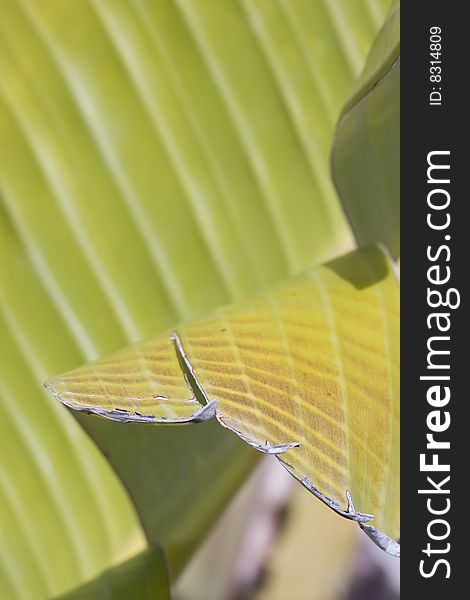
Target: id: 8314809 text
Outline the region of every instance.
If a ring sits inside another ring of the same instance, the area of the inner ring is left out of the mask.
[[[429,29],[429,80],[431,88],[429,96],[429,106],[442,106],[442,57],[442,29],[438,26],[431,26]]]

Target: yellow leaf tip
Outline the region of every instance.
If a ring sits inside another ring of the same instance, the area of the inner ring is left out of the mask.
[[[60,402],[69,408],[86,414],[90,414],[105,418],[122,423],[143,423],[166,424],[180,424],[205,422],[215,417],[218,403],[214,400],[209,402],[205,405],[198,404],[201,408],[188,417],[176,418],[172,418],[163,416],[147,415],[142,414],[136,410],[131,411],[121,408],[105,409],[98,406],[89,405],[73,400],[76,395],[69,392],[65,389],[60,389],[61,385],[61,381],[58,377],[44,382],[44,387]],[[70,398],[64,397],[68,394]],[[87,395],[92,398],[92,394]]]

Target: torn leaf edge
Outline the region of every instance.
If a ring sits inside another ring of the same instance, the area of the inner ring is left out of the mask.
[[[369,538],[380,548],[388,554],[396,557],[400,559],[400,542],[395,540],[384,534],[371,525],[360,524],[360,527]]]
[[[296,474],[293,468],[281,458],[277,458],[284,468],[298,481],[316,497],[318,498],[339,515],[347,519],[355,521],[360,524],[364,524],[374,519],[374,515],[356,511],[353,504],[351,494],[349,490],[344,491],[347,501],[347,509],[343,510],[339,504],[324,494],[314,485],[308,477],[302,477]]]
[[[207,395],[198,378],[185,352],[180,338],[176,331],[172,331],[170,338],[173,341],[179,362],[182,369],[185,380],[194,396],[197,396],[196,392],[199,392],[202,398],[208,403],[210,402]],[[264,445],[252,440],[247,436],[241,432],[225,423],[223,416],[218,415],[216,410],[214,415],[221,426],[233,432],[245,442],[257,450],[265,454],[276,455],[283,453],[292,448],[300,446],[300,442],[292,442],[284,444],[272,445],[267,441]],[[194,389],[186,373],[189,373],[198,389]]]
[[[292,476],[317,498],[339,515],[349,520],[355,521],[370,539],[381,549],[391,556],[400,557],[400,542],[395,540],[367,523],[376,517],[373,515],[359,512],[355,510],[350,490],[347,489],[345,493],[348,505],[347,510],[343,510],[337,503],[325,495],[312,483],[308,477],[302,477],[296,474],[293,468],[289,464],[284,461],[282,457],[276,456],[278,460],[291,476]]]
[[[321,492],[308,477],[299,476],[295,471],[280,455],[300,445],[299,441],[276,445],[272,445],[267,441],[263,444],[253,440],[241,432],[225,423],[222,416],[217,414],[218,401],[209,399],[198,378],[185,352],[180,338],[176,331],[172,331],[168,339],[173,342],[179,363],[186,383],[191,392],[196,396],[196,392],[188,376],[190,374],[205,404],[198,403],[201,408],[189,417],[177,419],[173,419],[162,417],[158,418],[151,415],[142,415],[122,409],[106,410],[65,400],[49,381],[44,383],[44,387],[57,399],[62,403],[72,409],[89,414],[93,414],[123,423],[179,424],[205,422],[215,417],[220,425],[235,434],[246,443],[258,451],[270,455],[274,455],[291,476],[298,481],[317,498],[339,515],[349,520],[355,521],[370,539],[380,548],[388,554],[400,558],[400,543],[367,523],[375,518],[373,514],[362,513],[355,510],[350,490],[346,490],[347,509],[343,510],[339,504]]]
[[[51,383],[47,382],[43,385],[56,399],[66,406],[74,410],[88,414],[92,414],[118,422],[125,423],[141,423],[164,424],[179,424],[205,422],[211,419],[216,415],[217,401],[213,400],[204,405],[198,404],[201,408],[188,417],[176,418],[156,417],[152,415],[143,415],[135,411],[132,413],[128,410],[116,408],[109,410],[90,405],[80,404],[76,402],[64,399],[61,393],[56,391]]]

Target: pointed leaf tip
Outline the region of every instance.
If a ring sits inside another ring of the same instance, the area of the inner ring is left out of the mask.
[[[252,299],[217,310],[208,318],[181,325],[177,329],[50,380],[47,387],[65,404],[72,408],[125,422],[181,423],[202,421],[213,417],[259,451],[277,456],[288,471],[316,496],[343,517],[365,524],[374,518],[374,524],[389,540],[399,536],[399,431],[398,426],[399,290],[389,262],[378,248],[357,251],[299,275]]]

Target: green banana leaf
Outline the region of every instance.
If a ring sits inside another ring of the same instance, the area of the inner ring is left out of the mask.
[[[46,385],[55,397],[70,408],[125,423],[181,423],[206,421],[215,417],[221,426],[230,430],[259,451],[277,456],[285,468],[311,492],[339,514],[358,523],[381,548],[394,555],[399,555],[399,400],[399,290],[393,269],[381,251],[371,248],[356,251],[317,268],[310,269],[257,296],[218,310],[204,319],[180,325],[156,337],[53,378]]]
[[[62,596],[56,600],[170,600],[170,583],[168,579],[165,557],[161,549],[155,546],[150,546],[147,550],[118,566],[107,570],[94,580],[69,593]]]
[[[148,540],[161,544],[167,553],[174,576],[178,574],[197,546],[255,464],[258,456],[237,438],[229,435],[213,422],[203,423],[196,427],[186,427],[156,428],[149,424],[131,425],[82,416],[78,418],[102,448],[107,458],[119,475],[139,516],[142,527]]]
[[[396,2],[375,42],[354,92],[344,110],[337,126],[332,157],[332,174],[340,197],[359,245],[383,244],[395,259],[400,255],[400,61],[399,57],[400,47],[400,5]]]
[[[49,375],[75,366],[256,291],[313,262],[329,258],[350,244],[351,238],[328,176],[328,154],[335,122],[384,15],[385,2],[363,0],[274,2],[90,1],[0,0],[0,404],[2,411],[0,443],[0,596],[32,600],[62,593],[145,546],[141,521],[152,539],[166,536],[177,570],[253,462],[243,444],[210,423],[181,431],[127,426],[90,419],[81,421],[115,467],[126,459],[127,468],[118,472],[126,491],[76,422],[42,390],[41,384]],[[180,496],[184,470],[197,462],[199,466],[191,485],[201,485],[195,495],[206,500],[202,517],[200,501],[192,505],[190,484]],[[183,497],[164,531],[159,511],[164,493],[170,501]],[[215,455],[221,447],[219,469],[205,457]],[[162,461],[168,474],[159,482]],[[170,433],[181,441],[170,446]]]

